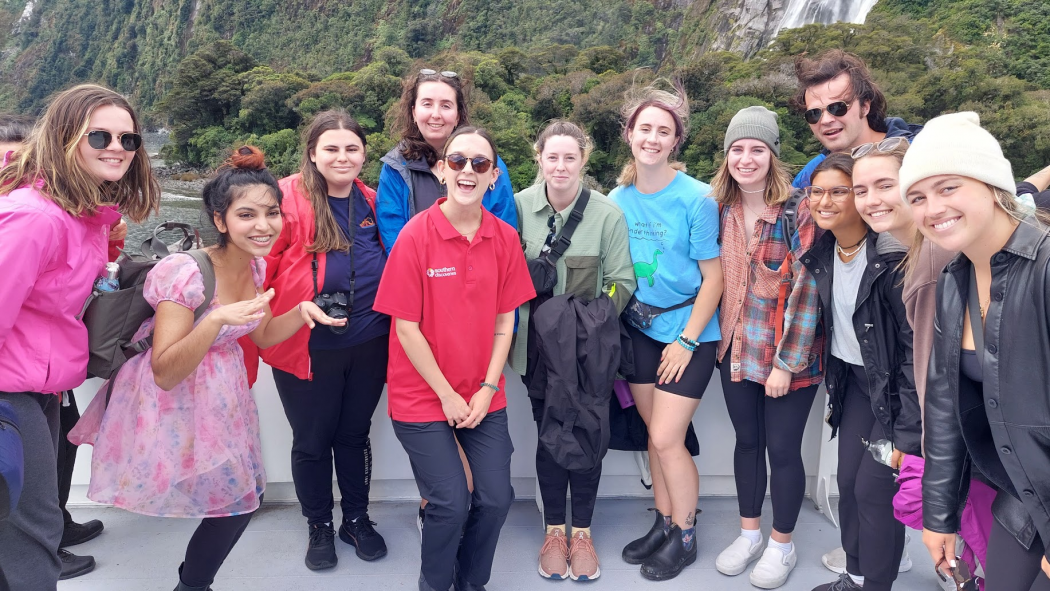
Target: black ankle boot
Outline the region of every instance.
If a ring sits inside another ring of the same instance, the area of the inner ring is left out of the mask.
[[[197,587],[192,587],[182,582],[181,576],[183,569],[184,564],[180,564],[178,569],[179,577],[179,582],[178,586],[173,591],[212,591],[211,586]]]
[[[677,576],[686,567],[695,562],[697,556],[696,541],[691,550],[687,551],[682,541],[682,529],[677,525],[673,525],[668,533],[664,544],[643,562],[640,571],[644,578],[656,581],[672,579]]]
[[[622,557],[625,562],[629,564],[641,564],[663,544],[666,539],[666,534],[664,533],[665,517],[658,510],[654,510],[656,517],[654,524],[648,533],[642,537],[627,544],[622,551]]]

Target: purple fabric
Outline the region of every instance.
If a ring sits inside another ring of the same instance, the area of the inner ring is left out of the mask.
[[[635,405],[635,402],[632,395],[627,380],[614,380],[614,391],[622,409],[625,409]]]
[[[971,480],[968,499],[961,515],[959,533],[966,542],[962,557],[970,566],[972,573],[977,566],[976,562],[985,563],[992,522],[991,506],[996,494],[995,490],[980,481]],[[905,455],[901,465],[898,481],[900,488],[893,501],[895,517],[905,525],[914,529],[922,530],[922,497],[921,490],[924,461],[921,457]]]

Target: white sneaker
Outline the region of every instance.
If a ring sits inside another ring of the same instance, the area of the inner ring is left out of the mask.
[[[846,555],[842,547],[839,547],[823,555],[821,559],[822,564],[829,570],[838,574],[842,574],[846,572]]]
[[[778,548],[766,548],[750,575],[750,582],[753,586],[764,589],[775,589],[785,584],[790,573],[797,564],[797,554],[793,545],[791,552],[786,555]]]
[[[751,540],[739,535],[729,546],[718,555],[715,565],[717,570],[723,574],[731,576],[735,576],[746,570],[747,566],[761,555],[763,547],[762,540],[752,545]]]
[[[823,565],[829,570],[838,574],[842,574],[846,572],[846,556],[842,546],[823,555],[821,560]],[[910,542],[910,535],[906,534],[905,545],[898,571],[900,573],[904,573],[909,571],[914,567],[909,555],[907,546]]]

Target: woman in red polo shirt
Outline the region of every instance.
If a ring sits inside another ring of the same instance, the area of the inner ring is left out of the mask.
[[[495,184],[498,173],[495,144],[484,130],[465,126],[451,135],[436,166],[449,195],[406,223],[391,254],[373,308],[395,318],[388,369],[388,400],[394,431],[409,456],[420,494],[428,500],[422,538],[419,590],[447,589],[454,584],[458,591],[481,589],[488,581],[498,536],[514,497],[510,481],[510,459],[513,449],[508,429],[502,372],[510,349],[516,308],[535,296],[516,230],[481,207],[484,192]],[[474,494],[470,494],[456,442],[462,446],[474,476]]]

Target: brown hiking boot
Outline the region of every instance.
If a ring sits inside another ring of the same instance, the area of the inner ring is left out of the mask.
[[[583,531],[573,533],[569,555],[569,577],[575,581],[585,581],[597,579],[600,575],[599,561],[591,538]]]
[[[539,564],[538,571],[541,576],[545,578],[558,580],[565,579],[569,574],[568,561],[569,553],[565,534],[561,529],[553,528],[547,534],[539,555]]]

